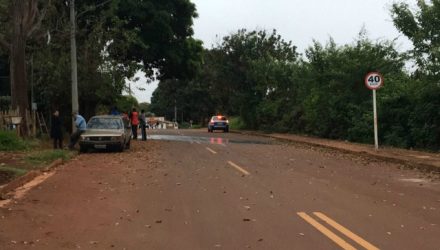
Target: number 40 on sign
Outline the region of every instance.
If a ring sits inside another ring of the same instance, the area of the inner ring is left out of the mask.
[[[380,73],[376,72],[371,72],[367,74],[365,78],[365,83],[366,87],[372,90],[375,90],[381,88],[383,85],[383,77]]]

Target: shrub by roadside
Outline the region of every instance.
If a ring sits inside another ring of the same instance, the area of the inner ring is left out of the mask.
[[[234,129],[238,130],[245,129],[246,126],[242,118],[238,117],[230,117],[229,119],[229,123],[230,129]]]
[[[15,132],[11,131],[0,131],[0,151],[19,151],[26,150],[28,147],[28,143],[17,136]]]

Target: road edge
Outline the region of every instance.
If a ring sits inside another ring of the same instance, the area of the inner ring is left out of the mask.
[[[0,199],[3,199],[5,196],[7,200],[7,198],[8,194],[14,191],[18,188],[23,186],[27,183],[33,180],[37,177],[41,175],[54,169],[60,165],[62,165],[64,162],[62,158],[60,158],[55,160],[50,164],[46,167],[41,169],[42,170],[36,170],[30,171],[24,175],[14,179],[0,188]]]
[[[296,140],[293,138],[280,137],[272,134],[266,134],[261,132],[255,131],[250,131],[230,130],[230,132],[239,134],[248,135],[253,135],[265,137],[274,139],[279,141],[292,142],[299,144],[311,146],[328,149],[335,150],[341,152],[358,156],[368,157],[388,162],[393,163],[401,164],[411,169],[416,169],[420,170],[424,172],[428,172],[440,174],[440,169],[438,166],[429,164],[422,162],[394,157],[386,155],[380,155],[380,153],[373,153],[366,151],[361,151],[361,152],[328,145],[315,142],[308,142],[300,140]]]

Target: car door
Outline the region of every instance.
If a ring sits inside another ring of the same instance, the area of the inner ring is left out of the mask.
[[[131,126],[129,122],[130,121],[125,121],[123,120],[124,127],[125,139],[125,143],[127,144],[130,140],[132,135],[132,131]]]

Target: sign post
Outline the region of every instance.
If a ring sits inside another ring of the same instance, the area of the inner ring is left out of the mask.
[[[368,89],[372,90],[373,94],[373,103],[374,123],[374,132],[375,148],[377,151],[379,147],[378,136],[378,124],[377,113],[376,94],[376,90],[382,87],[384,82],[383,77],[380,73],[376,72],[371,72],[366,75],[365,80],[365,84]]]

